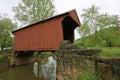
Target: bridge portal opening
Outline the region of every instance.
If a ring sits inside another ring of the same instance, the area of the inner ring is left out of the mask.
[[[63,39],[65,40],[69,40],[72,44],[74,41],[74,32],[75,28],[79,25],[69,16],[68,16],[64,18],[62,22],[63,28]]]

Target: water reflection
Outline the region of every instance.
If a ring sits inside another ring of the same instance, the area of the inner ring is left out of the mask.
[[[39,63],[37,62],[34,63],[33,72],[36,77],[42,77],[44,78],[42,79],[49,80],[56,80],[56,62],[51,55],[49,58],[48,56],[48,62],[47,63],[42,65],[41,64],[37,64]],[[40,76],[38,76],[38,75],[39,75]]]
[[[48,56],[48,61],[46,63],[42,64],[40,63],[42,62],[36,62],[33,64],[25,65],[17,67],[12,67],[14,68],[11,67],[6,69],[0,70],[0,80],[56,80],[56,63],[55,58],[54,60],[52,56],[50,56],[49,58]]]

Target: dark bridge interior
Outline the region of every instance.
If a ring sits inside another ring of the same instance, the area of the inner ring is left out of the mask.
[[[67,16],[67,18],[66,16],[62,22],[63,28],[63,36],[64,40],[68,40],[73,43],[74,39],[74,29],[78,26],[80,26],[69,16]]]

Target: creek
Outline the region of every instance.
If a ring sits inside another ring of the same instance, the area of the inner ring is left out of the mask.
[[[0,80],[56,80],[56,60],[51,56],[50,56],[45,60],[47,61],[42,61],[45,63],[41,63],[41,61],[35,62],[31,64],[24,65],[16,67],[11,67],[4,69],[0,70]]]

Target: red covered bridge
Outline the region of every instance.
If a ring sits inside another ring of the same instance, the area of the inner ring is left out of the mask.
[[[60,43],[65,40],[70,40],[73,44],[74,38],[74,29],[78,26],[80,26],[80,22],[76,12],[75,10],[71,10],[71,11],[55,16],[47,19],[30,25],[19,29],[14,31],[13,30],[14,38],[14,51],[17,56],[19,52],[20,53],[27,53],[31,54],[35,51],[54,51],[59,48]]]

